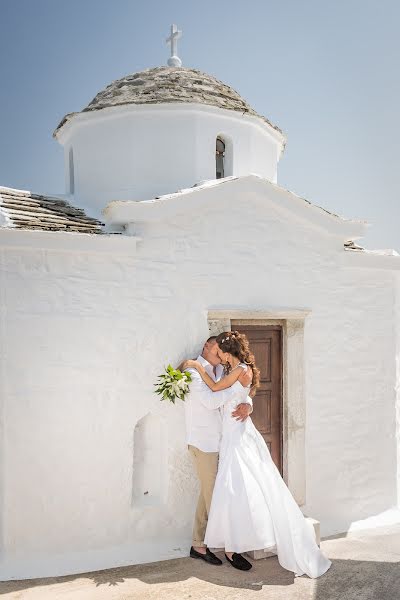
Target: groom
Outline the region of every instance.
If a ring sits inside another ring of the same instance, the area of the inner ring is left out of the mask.
[[[210,564],[219,565],[223,562],[205,546],[204,541],[213,490],[218,467],[218,455],[222,425],[222,417],[219,409],[231,395],[231,388],[222,391],[212,392],[195,369],[188,369],[191,373],[192,379],[190,390],[185,402],[186,431],[188,448],[192,456],[200,484],[200,494],[197,506],[193,530],[193,538],[190,556],[194,558],[199,558]],[[218,346],[214,335],[206,341],[201,354],[197,359],[204,367],[209,375],[217,382],[223,376],[224,370],[218,355]],[[243,421],[247,418],[252,411],[252,402],[249,396],[246,403],[240,404],[232,414],[232,418]],[[246,386],[250,385],[252,378],[251,372],[243,372],[234,386]]]

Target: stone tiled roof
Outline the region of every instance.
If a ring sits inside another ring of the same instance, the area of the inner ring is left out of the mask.
[[[99,221],[86,215],[83,210],[72,206],[62,199],[4,187],[0,187],[0,227],[8,228],[76,232],[94,234],[102,233],[103,224]]]
[[[212,76],[197,70],[183,67],[156,67],[132,74],[113,82],[97,95],[82,112],[96,111],[106,108],[130,104],[136,105],[171,103],[197,103],[239,112],[259,118],[283,135],[280,129],[263,116],[259,115],[237,92],[227,85]],[[65,123],[78,113],[70,113],[63,118],[54,133],[61,129]]]
[[[344,245],[344,246],[346,250],[357,251],[364,251],[365,249],[365,248],[356,243],[352,240],[348,240]]]

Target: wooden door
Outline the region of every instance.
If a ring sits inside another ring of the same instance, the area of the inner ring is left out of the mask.
[[[273,460],[282,475],[282,356],[282,328],[278,326],[232,325],[232,329],[245,334],[248,338],[251,350],[255,356],[256,364],[260,371],[260,386],[253,401],[254,408],[252,418],[254,424],[263,437],[270,451]]]

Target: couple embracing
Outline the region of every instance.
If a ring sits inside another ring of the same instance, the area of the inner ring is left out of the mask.
[[[313,578],[319,577],[329,569],[331,562],[324,556],[316,543],[314,529],[303,515],[272,460],[267,446],[249,416],[252,411],[252,399],[259,384],[259,373],[246,336],[233,330],[208,339],[198,360],[187,360],[182,368],[191,372],[192,381],[185,405],[187,441],[200,483],[200,494],[196,511],[190,556],[218,566],[223,563],[209,548],[224,548],[226,560],[234,567],[241,570],[249,570],[253,565],[241,554],[247,551],[269,549],[277,554],[280,565],[298,576],[305,574]]]

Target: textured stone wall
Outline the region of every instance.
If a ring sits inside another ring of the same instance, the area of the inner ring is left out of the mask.
[[[7,248],[1,247],[1,393],[2,409],[1,464],[2,578],[39,576],[75,572],[187,554],[197,487],[185,444],[183,406],[162,404],[153,393],[153,383],[165,364],[196,355],[208,334],[207,311],[211,308],[239,307],[258,308],[280,306],[312,309],[305,323],[307,500],[304,512],[321,521],[321,535],[344,531],[352,521],[376,514],[396,504],[396,423],[395,419],[396,333],[393,324],[394,299],[393,276],[389,270],[347,267],[342,242],[309,228],[306,222],[288,220],[274,207],[261,211],[255,203],[243,203],[222,211],[216,204],[209,212],[176,216],[137,229],[143,239],[134,255]],[[140,455],[151,464],[156,478],[162,464],[168,465],[163,482],[147,480],[135,472],[134,450],[141,443]],[[161,429],[165,432],[154,441],[154,456],[149,453],[150,436]],[[137,502],[138,491],[149,482],[148,498]],[[134,434],[140,420],[146,424],[143,435]]]

